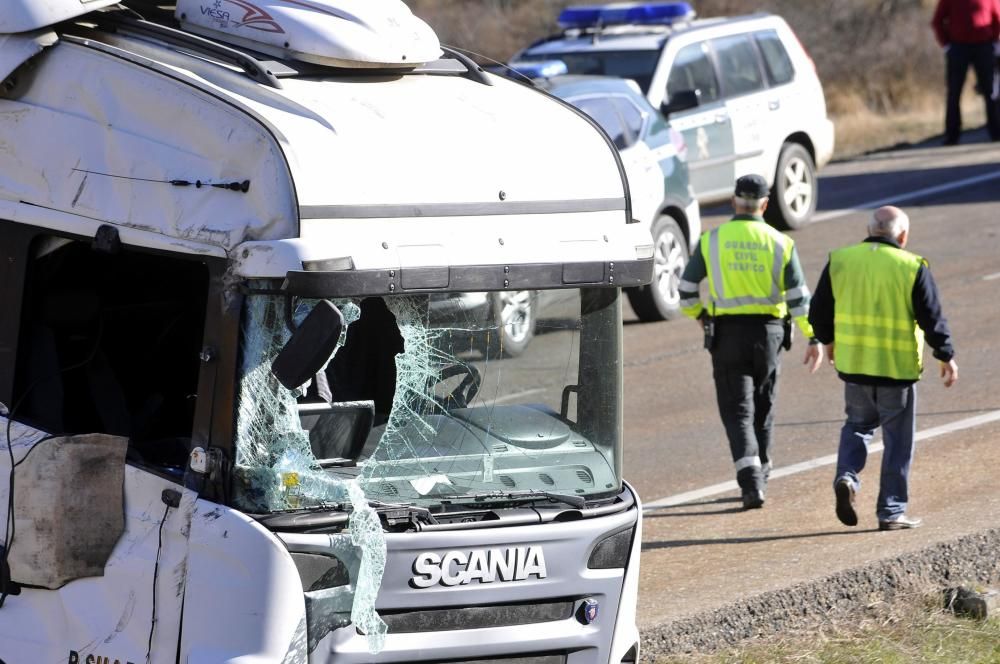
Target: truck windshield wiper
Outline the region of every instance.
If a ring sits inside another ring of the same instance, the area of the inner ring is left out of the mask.
[[[586,501],[583,497],[542,491],[528,491],[506,492],[499,491],[471,494],[459,496],[449,496],[448,500],[471,500],[477,502],[482,502],[492,500],[530,500],[547,499],[551,501],[565,504],[577,509],[585,508]]]

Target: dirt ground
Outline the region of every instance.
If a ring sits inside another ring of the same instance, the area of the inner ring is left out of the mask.
[[[738,497],[725,495],[687,504],[646,511],[643,521],[643,549],[639,617],[646,662],[670,653],[712,650],[754,638],[812,629],[855,614],[859,609],[938,584],[969,582],[988,584],[1000,582],[996,553],[1000,545],[1000,488],[994,474],[981,471],[1000,462],[1000,421],[921,442],[919,457],[925,462],[915,470],[911,488],[913,512],[925,519],[925,526],[911,531],[879,532],[874,514],[877,480],[863,486],[857,503],[860,525],[849,529],[835,518],[829,466],[772,481],[764,510],[742,511]]]

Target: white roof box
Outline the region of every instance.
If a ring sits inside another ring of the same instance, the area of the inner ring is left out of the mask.
[[[184,29],[284,59],[292,59],[320,65],[351,68],[407,68],[434,61],[441,57],[440,43],[432,29],[414,15],[400,0],[226,0],[177,0],[176,16]]]
[[[46,0],[42,3],[38,0],[2,0],[0,12],[0,34],[16,33],[37,30],[84,14],[91,11],[115,4],[121,0]]]

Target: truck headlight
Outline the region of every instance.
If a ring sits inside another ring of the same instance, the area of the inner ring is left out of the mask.
[[[611,569],[626,568],[628,561],[635,530],[634,526],[608,536],[599,541],[595,546],[588,561],[588,569]]]
[[[301,579],[304,592],[311,592],[350,584],[350,576],[348,568],[340,559],[334,556],[309,553],[291,552],[290,554],[298,570]]]
[[[351,621],[351,613],[354,597],[354,588],[352,584],[348,565],[335,556],[310,553],[289,552],[299,572],[304,594],[308,637],[308,652],[313,651],[321,640],[333,630],[349,625]]]

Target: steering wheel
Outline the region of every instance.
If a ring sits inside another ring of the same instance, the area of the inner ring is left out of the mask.
[[[439,373],[438,384],[457,376],[463,376],[462,380],[453,390],[443,397],[434,397],[434,399],[442,409],[447,410],[448,406],[460,408],[466,408],[475,397],[481,387],[482,377],[479,371],[476,367],[469,364],[456,363],[447,366]]]

